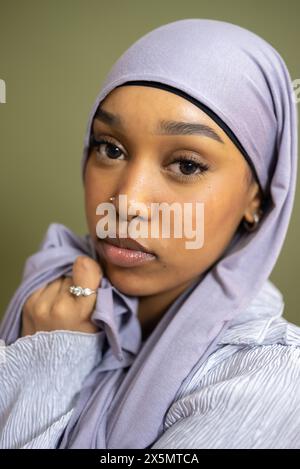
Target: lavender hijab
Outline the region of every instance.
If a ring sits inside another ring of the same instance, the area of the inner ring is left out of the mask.
[[[200,282],[196,282],[176,299],[142,347],[140,326],[137,316],[138,299],[121,293],[104,277],[99,288],[92,320],[104,328],[98,335],[102,339],[103,359],[88,378],[78,400],[72,417],[58,445],[61,448],[149,448],[163,432],[163,419],[181,384],[196,364],[203,361],[215,349],[217,340],[228,326],[247,306],[269,276],[277,260],[286,236],[294,200],[297,168],[297,113],[290,76],[284,61],[273,47],[255,34],[231,23],[206,19],[184,19],[160,26],[146,34],[125,51],[111,69],[94,104],[89,118],[85,140],[82,167],[83,173],[87,157],[92,119],[99,104],[115,87],[131,80],[142,80],[162,83],[183,91],[208,107],[230,128],[250,158],[269,203],[257,231],[235,236],[222,258],[210,268]],[[51,223],[39,251],[26,260],[23,281],[11,300],[1,325],[0,336],[10,344],[19,337],[21,312],[24,301],[34,290],[60,276],[70,274],[74,260],[80,253],[96,257],[89,235],[80,238],[63,225]]]

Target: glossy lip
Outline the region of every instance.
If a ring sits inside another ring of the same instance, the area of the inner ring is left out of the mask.
[[[136,251],[148,253],[154,255],[154,253],[135,240],[129,237],[125,238],[121,238],[118,236],[115,238],[108,237],[100,240],[110,244],[111,244],[117,247],[122,248],[128,249]]]
[[[106,241],[106,237],[105,239],[98,239],[96,247],[99,255],[105,257],[106,261],[110,262],[115,265],[123,267],[132,267],[147,263],[156,259],[155,255],[151,253],[143,251],[124,248]]]

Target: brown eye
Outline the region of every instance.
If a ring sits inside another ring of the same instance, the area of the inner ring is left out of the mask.
[[[196,163],[192,161],[186,160],[188,161],[181,161],[179,165],[180,170],[183,174],[187,175],[194,174],[194,173],[198,168],[199,165]]]
[[[97,156],[105,158],[106,157],[110,159],[122,159],[124,158],[119,158],[123,153],[123,152],[118,146],[107,139],[96,140],[94,136],[92,136],[91,139],[91,147],[95,149],[96,149],[97,155]]]
[[[100,146],[103,151],[105,155],[109,157],[114,159],[119,157],[122,153],[120,149],[115,145],[114,145],[109,142],[103,140],[99,142],[98,141],[99,148],[98,148],[100,153]]]
[[[207,164],[204,164],[198,161],[194,161],[194,160],[190,158],[180,157],[170,164],[171,167],[174,167],[175,171],[173,170],[175,176],[183,179],[190,180],[194,177],[202,176],[209,168]]]

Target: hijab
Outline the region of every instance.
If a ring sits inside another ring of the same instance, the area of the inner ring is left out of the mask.
[[[122,294],[103,276],[91,320],[103,328],[99,334],[105,334],[105,345],[101,362],[89,375],[78,397],[74,411],[58,445],[59,448],[148,448],[162,435],[164,418],[183,380],[216,349],[219,337],[251,302],[269,276],[278,258],[286,236],[294,201],[297,169],[297,113],[291,80],[287,67],[279,53],[266,41],[252,32],[236,25],[218,20],[191,18],[165,24],[147,33],[131,45],[112,66],[91,109],[85,136],[81,168],[84,175],[88,154],[92,120],[101,101],[115,88],[129,83],[160,87],[184,96],[203,109],[222,126],[241,151],[255,173],[267,201],[258,229],[253,232],[238,232],[220,259],[208,270],[200,281],[196,281],[173,302],[146,341],[142,344],[140,323],[137,317],[138,298]],[[38,252],[28,258],[25,264],[22,282],[12,298],[1,325],[0,336],[9,344],[19,338],[22,306],[33,291],[60,276],[70,274],[74,260],[79,255],[85,254],[97,259],[89,234],[80,238],[64,225],[51,223]]]

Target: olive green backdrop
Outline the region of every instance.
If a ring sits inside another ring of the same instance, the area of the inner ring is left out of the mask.
[[[0,290],[0,317],[4,311],[14,291],[19,284],[25,259],[36,250],[50,222],[64,223],[80,235],[86,233],[80,166],[82,144],[89,112],[103,80],[114,62],[134,41],[147,32],[165,23],[185,18],[202,17],[228,21],[250,29],[269,41],[282,55],[288,66],[292,79],[300,78],[300,4],[299,0],[278,1],[274,0],[229,1],[199,0],[153,0],[149,1],[57,0],[0,0],[0,78],[5,80],[7,88],[6,104],[0,104],[0,191],[1,199]],[[298,305],[300,256],[298,245],[300,230],[299,201],[299,182],[292,220],[283,250],[271,278],[284,294],[286,305],[285,318],[300,324]]]

